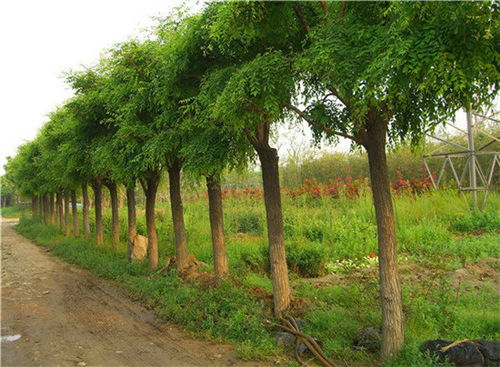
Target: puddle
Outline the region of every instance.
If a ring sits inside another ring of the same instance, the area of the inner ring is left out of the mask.
[[[14,335],[2,335],[0,341],[2,342],[0,343],[8,342],[12,342],[17,340],[21,338],[21,336],[20,334],[16,334]],[[12,332],[13,330],[9,327],[3,327],[1,328],[2,334]]]
[[[14,335],[2,336],[1,337],[1,341],[2,343],[7,342],[12,342],[17,340],[21,338],[21,335],[19,334]]]

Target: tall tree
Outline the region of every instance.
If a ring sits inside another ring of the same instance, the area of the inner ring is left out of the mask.
[[[468,3],[453,4],[433,2],[429,3],[389,3],[265,2],[251,2],[219,5],[218,20],[214,22],[213,31],[217,41],[239,40],[252,49],[268,40],[268,35],[290,30],[299,25],[302,29],[300,47],[281,48],[284,37],[275,37],[270,47],[280,49],[289,65],[288,72],[283,69],[283,78],[290,76],[296,80],[296,94],[291,103],[284,104],[291,114],[308,122],[318,138],[342,136],[367,149],[379,237],[380,275],[383,324],[382,357],[387,358],[396,354],[403,344],[403,319],[400,284],[398,275],[394,218],[386,162],[387,139],[393,142],[408,136],[416,141],[427,131],[454,114],[457,109],[472,104],[476,107],[490,103],[498,87],[498,5],[489,3]]]

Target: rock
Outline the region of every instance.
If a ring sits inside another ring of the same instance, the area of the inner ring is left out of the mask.
[[[303,343],[302,343],[297,347],[297,351],[300,356],[302,356],[306,353],[308,353],[312,354],[307,346]],[[323,348],[323,344],[320,340],[316,339],[314,339],[318,345],[322,348]]]
[[[133,260],[143,260],[147,254],[148,238],[141,235],[136,234],[136,235],[132,237],[129,241],[130,242],[132,246],[132,250],[131,257]]]
[[[374,353],[378,351],[380,346],[380,341],[381,339],[380,334],[373,326],[368,328],[364,329],[359,333],[354,342],[355,348],[361,348],[369,352]]]
[[[442,363],[447,361],[453,363],[458,367],[475,367],[500,366],[500,342],[494,342],[483,340],[465,340],[453,342],[439,339],[426,341],[420,348],[420,351],[435,358]]]
[[[286,347],[290,347],[294,345],[296,341],[296,337],[292,334],[287,332],[279,332],[275,334],[275,339],[278,346]]]
[[[196,257],[192,254],[188,254],[188,268],[197,267],[205,267],[209,265],[205,263],[196,259]],[[172,257],[167,257],[165,261],[165,266],[169,268],[175,268],[176,266],[176,256],[170,256]]]
[[[477,340],[473,340],[478,344],[479,351],[481,352],[485,359],[495,364],[493,366],[500,366],[500,342],[498,341]]]

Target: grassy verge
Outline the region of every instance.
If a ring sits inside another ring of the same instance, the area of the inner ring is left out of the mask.
[[[20,217],[24,215],[28,215],[31,210],[31,206],[28,204],[17,204],[15,205],[3,208],[0,209],[0,216],[2,216],[6,218],[16,218]]]

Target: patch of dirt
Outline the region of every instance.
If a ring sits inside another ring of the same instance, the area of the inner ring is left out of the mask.
[[[462,285],[479,286],[485,282],[492,284],[497,292],[500,292],[500,259],[496,258],[487,258],[481,260],[478,262],[473,264],[469,264],[462,268],[455,270],[452,275],[452,282],[456,287]]]
[[[138,303],[132,302],[114,283],[94,277],[88,272],[59,260],[14,231],[12,227],[18,221],[2,219],[2,253],[2,310],[1,314],[2,336],[11,337],[11,341],[2,341],[1,365],[6,366],[265,366],[260,362],[247,362],[239,360],[231,346],[211,343],[194,339],[187,334],[164,323]]]
[[[440,264],[417,264],[399,263],[399,269],[403,283],[418,282],[433,283],[439,286],[439,279],[446,277],[455,287],[460,284],[465,285],[480,286],[487,283],[492,284],[499,293],[500,291],[500,258],[484,258],[473,264],[469,264],[464,267],[451,272]],[[378,266],[373,266],[345,274],[329,274],[323,277],[303,279],[299,281],[307,281],[317,287],[340,285],[353,282],[367,282],[369,281],[378,282]]]

